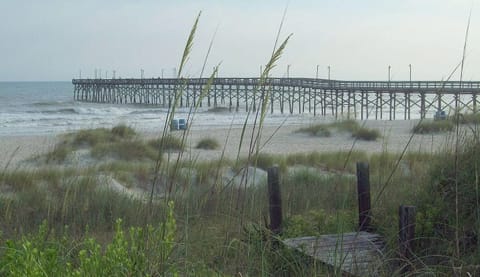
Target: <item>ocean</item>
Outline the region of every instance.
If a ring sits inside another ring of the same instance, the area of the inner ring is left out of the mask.
[[[78,102],[73,100],[73,85],[69,82],[0,82],[0,136],[33,135],[58,134],[75,131],[81,129],[104,127],[109,128],[121,123],[132,127],[139,131],[161,132],[165,123],[168,109],[156,106],[148,105],[102,104]],[[205,107],[196,113],[194,119],[190,124],[194,128],[225,128],[232,125],[243,125],[248,114],[244,111],[236,112],[211,112]],[[313,117],[313,114],[281,114],[277,112],[267,116],[265,124],[271,126],[279,126],[283,123],[292,124],[307,124],[323,119],[319,117]],[[177,109],[175,118],[188,118],[189,108]],[[248,122],[253,123],[254,117],[250,115]]]

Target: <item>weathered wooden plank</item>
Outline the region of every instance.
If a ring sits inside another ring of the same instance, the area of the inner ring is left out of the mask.
[[[339,268],[343,271],[350,274],[360,276],[373,276],[382,263],[383,253],[385,243],[380,235],[361,231],[361,232],[345,233],[341,234],[325,235],[317,237],[304,237],[287,239],[283,241],[284,244],[326,264]]]

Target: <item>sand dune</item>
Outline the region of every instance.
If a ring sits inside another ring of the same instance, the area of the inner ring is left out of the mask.
[[[369,153],[377,153],[382,151],[397,152],[403,151],[411,136],[410,131],[417,121],[397,121],[366,121],[365,126],[371,128],[377,128],[384,136],[376,141],[354,141],[350,134],[344,133],[335,133],[330,137],[313,137],[305,134],[295,133],[296,129],[309,125],[289,124],[281,126],[266,126],[262,133],[260,148],[262,153],[282,154],[335,151],[347,151],[351,149],[365,151]],[[0,136],[0,169],[5,168],[7,164],[10,169],[29,165],[21,162],[36,155],[51,151],[58,140],[58,135],[45,135],[41,136]],[[223,147],[218,150],[199,150],[194,148],[198,141],[206,137],[215,137],[225,148],[225,158],[236,158],[239,147],[242,127],[236,126],[222,128],[203,126],[193,126],[188,138],[185,156],[192,159],[210,160],[219,158],[223,152]],[[410,144],[407,151],[418,152],[416,151],[427,152],[437,151],[447,140],[452,134],[444,133],[432,135],[415,135]],[[250,143],[253,126],[249,126],[240,153],[246,156]],[[158,137],[159,132],[144,132],[139,135],[147,138]],[[181,135],[181,131],[174,134]]]

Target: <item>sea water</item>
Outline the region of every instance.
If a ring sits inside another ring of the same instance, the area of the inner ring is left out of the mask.
[[[73,100],[73,85],[69,82],[0,82],[0,136],[19,135],[34,135],[57,134],[75,131],[81,129],[105,127],[110,128],[118,124],[125,124],[141,131],[162,132],[169,109],[160,106],[146,105],[105,104],[78,102]],[[189,124],[190,128],[227,128],[231,126],[242,126],[245,121],[253,125],[255,118],[254,114],[247,115],[244,109],[238,112],[211,112],[208,107],[203,107],[197,111]],[[319,116],[315,117],[311,114],[281,114],[278,110],[272,114],[268,113],[264,124],[268,126],[280,126],[284,124],[307,124],[323,119]],[[190,110],[189,108],[181,108],[176,111],[175,118],[188,118]]]

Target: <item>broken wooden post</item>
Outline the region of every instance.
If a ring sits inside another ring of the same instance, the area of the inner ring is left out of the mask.
[[[370,190],[369,171],[369,167],[368,163],[362,162],[357,162],[357,181],[359,216],[359,231],[367,231],[367,232],[372,230],[371,225],[371,211]]]
[[[273,167],[267,168],[268,178],[267,176],[268,186],[269,207],[270,219],[270,229],[274,235],[279,235],[282,231],[282,212],[281,199],[279,177],[279,171],[277,166]]]
[[[409,206],[401,205],[399,208],[399,252],[401,258],[408,259],[412,258],[413,251],[413,247],[412,247],[415,234],[415,220],[416,206]]]

